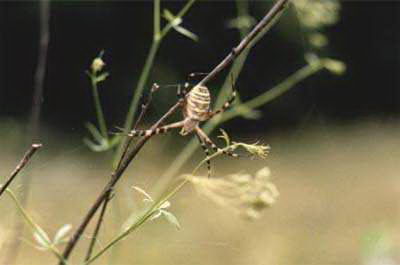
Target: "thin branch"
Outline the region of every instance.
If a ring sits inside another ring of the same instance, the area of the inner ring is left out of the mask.
[[[0,197],[12,182],[18,174],[27,164],[38,149],[42,147],[42,144],[32,144],[32,145],[28,151],[26,152],[24,156],[11,174],[8,178],[6,182],[0,188]]]
[[[135,147],[127,156],[127,158],[122,161],[119,168],[116,169],[112,174],[111,178],[90,209],[85,216],[82,222],[77,229],[74,234],[70,239],[64,251],[63,256],[64,260],[67,260],[72,251],[76,245],[76,244],[82,235],[84,231],[96,212],[102,204],[105,199],[107,199],[108,195],[114,188],[116,184],[119,180],[131,162],[145,144],[152,136],[147,136],[140,139]],[[177,103],[168,110],[160,120],[151,127],[153,129],[157,128],[161,124],[180,107],[180,103]],[[62,261],[60,264],[64,264]]]
[[[91,239],[86,256],[85,261],[88,261],[91,257],[98,235],[99,232],[104,219],[104,217],[108,204],[111,199],[112,195],[113,194],[109,193],[106,200],[104,200],[102,209],[98,219],[97,222],[96,226]],[[136,129],[142,120],[148,109],[152,101],[152,97],[153,93],[157,91],[160,87],[156,84],[153,84],[147,99],[145,103],[142,105],[142,109],[140,114],[133,128],[134,129]],[[132,141],[133,137],[130,137],[125,146],[124,145],[124,150],[120,160],[117,168],[119,168],[126,155],[127,151],[128,151]]]
[[[154,0],[154,25],[153,40],[148,54],[142,71],[139,78],[135,91],[134,95],[131,101],[125,121],[124,127],[124,131],[127,132],[131,130],[134,118],[138,107],[139,101],[146,84],[157,53],[159,49],[161,43],[164,38],[172,28],[172,23],[174,22],[169,22],[161,31],[158,25],[159,25],[160,21],[160,0]],[[183,7],[177,15],[176,18],[179,19],[183,17],[187,13],[191,7],[195,2],[195,0],[189,0]],[[123,149],[126,144],[125,139],[123,139],[117,149],[114,159],[113,164],[117,164],[120,160]]]
[[[46,71],[46,67],[48,48],[50,36],[49,24],[50,18],[50,0],[40,0],[39,5],[39,34],[38,57],[37,65],[35,70],[34,79],[34,91],[33,98],[30,121],[29,120],[28,138],[29,144],[37,142],[40,142],[39,135],[41,108],[43,98],[44,82]],[[17,219],[11,229],[12,233],[0,251],[3,255],[0,256],[0,264],[14,264],[20,247],[20,239],[23,232],[24,223]],[[31,180],[30,176],[27,176],[21,180],[24,188],[21,192],[19,197],[22,205],[25,206],[28,198]]]
[[[73,235],[65,248],[63,255],[64,260],[68,259],[71,253],[84,231],[96,212],[113,189],[131,162],[145,144],[152,136],[147,136],[140,139],[134,148],[127,154],[127,158],[122,161],[120,167],[114,171],[110,180],[100,194],[95,202],[87,213],[82,222]],[[199,84],[204,84],[212,79],[232,62],[252,41],[263,29],[271,23],[289,1],[290,0],[279,0],[259,23],[255,27],[249,34],[249,35],[242,40],[238,46],[233,49],[231,53],[204,78]],[[151,129],[155,129],[168,117],[181,106],[182,101],[178,101],[158,122],[151,127]],[[63,265],[63,262],[59,263]]]
[[[198,85],[203,85],[211,80],[220,72],[224,69],[236,59],[236,57],[240,55],[246,47],[248,47],[250,44],[263,30],[265,28],[271,23],[273,22],[275,17],[281,13],[290,0],[279,0],[271,9],[265,16],[252,30],[239,44],[239,45],[232,49],[229,55],[219,64],[204,78],[200,82]]]
[[[50,4],[48,0],[40,0],[40,35],[38,57],[38,61],[36,70],[34,78],[34,91],[32,108],[31,121],[30,119],[32,137],[33,141],[38,141],[39,133],[39,128],[41,108],[43,98],[44,82],[46,70],[46,66],[48,50],[48,46],[50,37],[49,25],[50,15]]]
[[[91,242],[90,242],[87,253],[85,259],[85,261],[88,261],[91,257],[97,240],[98,234],[99,232],[104,219],[104,217],[108,204],[112,198],[112,194],[111,193],[107,195],[107,199],[103,202],[103,206],[100,213],[99,218],[92,236]]]

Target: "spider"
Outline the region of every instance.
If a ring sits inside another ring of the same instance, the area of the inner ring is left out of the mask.
[[[189,83],[186,82],[181,90],[182,85],[176,85],[178,88],[177,95],[181,104],[184,119],[181,121],[173,123],[153,129],[145,130],[131,130],[128,135],[131,137],[156,135],[165,133],[174,128],[181,128],[180,135],[185,136],[191,133],[195,133],[207,158],[208,174],[210,178],[211,172],[210,159],[208,159],[210,154],[207,145],[212,148],[216,152],[221,152],[224,154],[234,157],[238,157],[238,154],[237,154],[218,148],[214,143],[200,127],[200,122],[206,121],[219,114],[227,110],[231,105],[235,99],[236,95],[236,92],[233,87],[231,96],[228,101],[225,102],[221,109],[214,111],[210,109],[211,101],[210,93],[207,87],[203,85],[195,85],[188,93]]]

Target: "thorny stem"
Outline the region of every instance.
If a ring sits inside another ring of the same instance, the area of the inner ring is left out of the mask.
[[[0,187],[0,197],[12,182],[18,174],[27,164],[38,149],[42,147],[42,144],[32,144],[28,151],[26,152],[24,156],[11,174],[8,178],[6,182]]]
[[[113,190],[115,186],[128,166],[144,145],[151,137],[147,136],[139,140],[135,147],[127,154],[127,158],[123,160],[119,168],[114,171],[109,182],[107,184],[96,200],[71,238],[66,247],[63,254],[64,260],[67,260],[79,239],[96,212],[103,202],[107,197],[109,192]],[[279,0],[273,7],[261,21],[256,26],[253,30],[249,33],[250,37],[245,37],[238,47],[234,48],[232,52],[209,74],[199,83],[204,84],[212,79],[221,71],[231,63],[251,42],[264,27],[268,26],[267,22],[271,22],[276,15],[278,15],[283,7],[289,0]],[[179,101],[155,124],[150,128],[152,129],[156,128],[171,114],[180,107],[182,101]],[[59,264],[63,264],[62,260]],[[195,1],[191,1],[190,3]]]

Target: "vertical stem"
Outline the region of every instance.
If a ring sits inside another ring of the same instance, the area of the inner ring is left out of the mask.
[[[107,194],[108,198],[103,202],[103,205],[100,213],[99,218],[97,223],[90,243],[88,249],[85,259],[85,261],[88,261],[91,257],[94,247],[97,241],[97,237],[101,227],[107,206],[111,198],[110,194]]]
[[[160,0],[154,0],[154,7],[153,12],[154,10],[153,17],[154,21],[153,26],[154,27],[153,32],[153,41],[157,41],[160,37],[160,15],[161,17],[160,8]]]
[[[154,62],[155,56],[159,48],[160,40],[156,40],[158,41],[153,41],[142,72],[139,79],[137,87],[136,87],[134,96],[131,102],[129,110],[127,114],[124,126],[125,130],[128,131],[132,128],[133,123],[135,114],[138,106],[139,100],[143,91],[149,75],[151,67],[152,67]],[[114,169],[118,163],[118,161],[121,157],[125,143],[128,140],[126,136],[121,142],[116,152],[113,163]]]
[[[49,40],[50,36],[49,22],[50,20],[50,0],[40,0],[39,5],[39,36],[38,59],[34,77],[34,91],[31,114],[29,125],[29,145],[33,142],[40,142],[39,134],[41,107],[43,99],[44,82],[46,71],[46,66]],[[20,239],[23,232],[24,225],[21,220],[17,219],[11,229],[12,234],[6,242],[0,251],[2,254],[0,257],[0,264],[15,264],[19,250],[21,240]],[[20,199],[22,206],[26,205],[29,195],[31,179],[29,175],[22,179],[22,184],[23,188],[20,194]]]
[[[101,105],[100,98],[98,91],[98,88],[97,83],[95,79],[96,77],[92,75],[90,76],[92,88],[92,92],[95,106],[96,114],[99,126],[100,131],[103,137],[103,138],[108,139],[107,128],[103,112]]]

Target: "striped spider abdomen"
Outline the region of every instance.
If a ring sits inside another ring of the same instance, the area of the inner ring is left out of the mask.
[[[191,90],[185,97],[183,104],[183,108],[184,124],[180,133],[182,135],[186,135],[193,131],[200,121],[204,121],[209,118],[211,97],[210,98],[210,93],[207,87],[203,86],[194,86]]]

